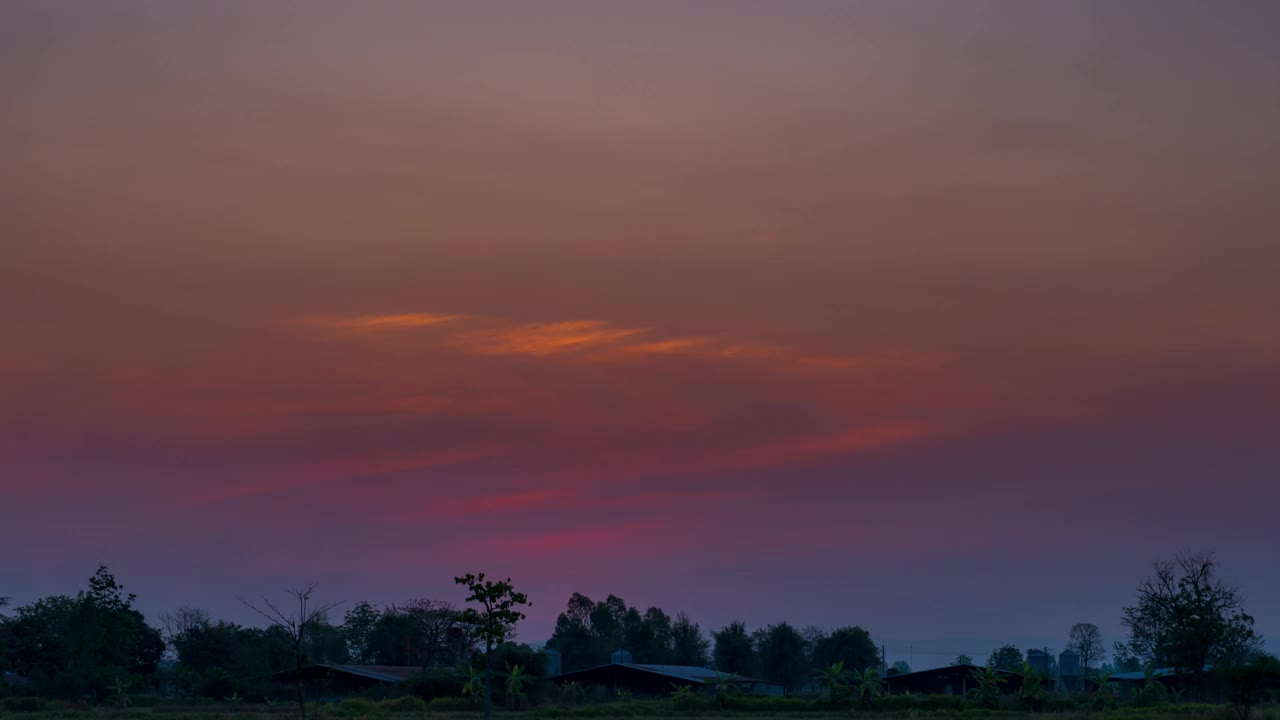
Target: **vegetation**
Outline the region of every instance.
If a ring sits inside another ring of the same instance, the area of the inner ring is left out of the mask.
[[[485,719],[490,720],[492,713],[492,682],[495,646],[500,646],[512,635],[515,625],[527,616],[517,608],[531,606],[526,595],[515,590],[509,578],[502,581],[487,580],[484,573],[463,575],[454,579],[456,583],[467,587],[470,592],[465,602],[477,604],[478,608],[470,607],[463,611],[460,619],[484,645],[486,662],[485,675]]]

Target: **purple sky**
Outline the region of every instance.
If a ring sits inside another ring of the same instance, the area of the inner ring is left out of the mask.
[[[450,578],[468,570],[511,575],[536,601],[522,638],[544,640],[571,591],[688,612],[704,624],[862,624],[900,660],[914,642],[918,668],[1008,642],[1061,649],[1071,623],[1090,621],[1120,640],[1119,614],[1152,561],[1184,549],[1213,548],[1266,635],[1280,637],[1279,445],[1280,419],[1280,209],[1280,4],[1268,2],[597,2],[15,2],[0,3],[0,587],[17,602],[80,588],[99,563],[108,564],[152,613],[188,604],[250,622],[236,599],[315,579],[328,600],[459,599]]]

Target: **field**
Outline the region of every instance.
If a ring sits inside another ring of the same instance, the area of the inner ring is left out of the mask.
[[[571,706],[547,706],[517,711],[495,709],[495,714],[505,720],[538,720],[556,718],[577,718],[600,720],[615,718],[631,720],[686,718],[750,718],[754,720],[782,720],[786,718],[844,718],[852,720],[977,720],[990,717],[1005,720],[1206,720],[1239,720],[1230,706],[1185,704],[1151,708],[1127,708],[1095,712],[1075,711],[1035,713],[1014,710],[956,709],[869,710],[826,706],[820,703],[789,702],[781,707],[776,703],[747,704],[723,709],[712,705],[695,708],[678,708],[665,700]],[[133,707],[92,706],[69,703],[45,702],[38,705],[0,704],[0,718],[19,720],[286,720],[297,717],[296,707],[281,702],[272,705],[235,703]],[[451,702],[432,705],[403,698],[380,702],[358,700],[318,706],[318,720],[476,720],[484,715],[480,709]],[[1250,720],[1280,720],[1280,706],[1255,709]],[[317,709],[308,707],[309,715]]]

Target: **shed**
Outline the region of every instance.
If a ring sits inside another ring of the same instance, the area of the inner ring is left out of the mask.
[[[340,665],[313,664],[297,670],[289,670],[272,673],[272,681],[293,684],[300,678],[304,681],[324,681],[335,693],[342,693],[362,690],[376,686],[403,682],[411,676],[422,671],[420,666]]]

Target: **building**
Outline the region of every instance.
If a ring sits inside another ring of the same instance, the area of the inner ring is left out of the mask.
[[[956,695],[963,696],[978,685],[973,672],[981,673],[986,671],[985,667],[963,664],[943,667],[884,677],[886,691],[891,694]],[[1003,694],[1015,693],[1022,687],[1022,678],[1015,673],[1007,671],[997,671],[1005,680],[999,687]],[[1053,684],[1051,680],[1044,685],[1052,690]]]
[[[289,670],[273,673],[271,679],[275,682],[294,684],[299,678],[306,682],[323,681],[328,689],[335,694],[344,694],[350,692],[356,692],[379,686],[403,682],[411,676],[422,671],[420,666],[334,665],[315,664],[296,670]]]
[[[723,674],[712,669],[689,666],[642,664],[612,662],[600,666],[554,676],[548,679],[560,685],[573,682],[583,687],[602,687],[611,693],[623,691],[638,695],[669,695],[675,688],[688,686],[703,694],[714,694],[718,677],[727,676],[739,692],[764,695],[784,695],[784,686],[779,683],[738,675]]]

